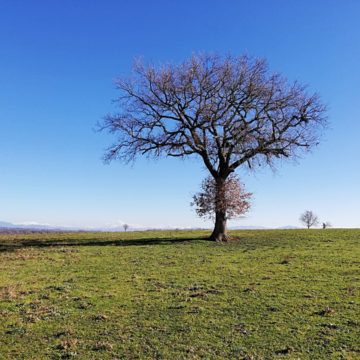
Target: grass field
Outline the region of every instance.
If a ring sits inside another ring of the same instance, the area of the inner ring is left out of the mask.
[[[233,233],[241,240],[221,245],[203,240],[205,232],[195,231],[107,233],[57,233],[0,235],[0,359],[277,359],[360,359],[360,230],[324,230],[279,230],[241,231]]]

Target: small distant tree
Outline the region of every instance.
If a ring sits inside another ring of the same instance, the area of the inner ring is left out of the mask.
[[[322,225],[323,229],[325,229],[332,226],[330,222],[326,221],[328,222],[323,222]]]
[[[307,210],[300,216],[300,221],[309,229],[313,226],[314,226],[318,225],[319,221],[318,217],[313,211]]]
[[[124,231],[126,232],[128,230],[129,226],[128,224],[123,224]]]
[[[193,196],[193,201],[191,204],[196,207],[195,209],[197,214],[201,217],[215,220],[217,211],[221,211],[225,214],[223,222],[215,222],[215,226],[212,237],[219,233],[223,234],[222,238],[218,239],[218,241],[225,241],[229,238],[226,232],[226,223],[228,219],[239,217],[247,212],[251,208],[250,199],[253,193],[246,192],[238,177],[234,174],[232,174],[220,185],[213,177],[209,176],[202,182],[201,191]]]

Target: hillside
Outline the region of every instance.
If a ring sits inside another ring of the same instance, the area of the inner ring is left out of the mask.
[[[202,239],[207,233],[203,231],[182,231],[111,233],[76,233],[0,234],[0,359],[225,359],[271,359],[275,358],[304,359],[360,359],[360,230],[325,230],[254,230],[233,232],[240,240],[225,244],[215,244]]]

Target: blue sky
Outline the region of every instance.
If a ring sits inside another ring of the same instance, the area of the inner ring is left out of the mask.
[[[319,93],[329,108],[330,129],[326,133],[320,146],[297,163],[280,163],[276,174],[267,168],[252,174],[241,168],[239,173],[248,190],[254,193],[253,207],[246,219],[232,221],[230,225],[257,225],[268,226],[299,225],[298,219],[301,212],[308,208],[337,227],[360,227],[360,140],[360,67],[360,2],[356,0],[342,2],[333,0],[301,1],[290,0],[220,1],[209,0],[157,1],[135,1],[5,0],[0,2],[0,219],[15,223],[34,222],[58,225],[89,227],[110,226],[123,223],[140,226],[208,226],[212,224],[198,219],[189,205],[193,193],[197,191],[206,171],[197,159],[184,160],[164,159],[157,161],[139,160],[132,166],[116,163],[104,165],[101,159],[104,150],[112,141],[111,136],[94,131],[95,124],[107,113],[115,109],[112,101],[117,95],[113,82],[116,77],[129,73],[134,59],[139,56],[154,62],[178,62],[199,51],[239,54],[266,57],[272,70],[281,72],[291,80],[297,79]]]

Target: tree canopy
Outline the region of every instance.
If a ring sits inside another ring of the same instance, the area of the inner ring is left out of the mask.
[[[193,201],[191,205],[195,206],[195,210],[198,216],[214,220],[217,211],[221,210],[225,212],[226,219],[231,219],[239,217],[243,215],[249,210],[251,205],[250,201],[252,194],[245,191],[244,185],[240,181],[236,174],[231,174],[220,188],[213,177],[209,176],[203,180],[201,187],[201,191],[197,193],[193,196]]]
[[[179,65],[165,65],[158,67],[137,62],[134,67],[133,76],[116,80],[116,88],[121,92],[117,100],[120,111],[105,117],[103,127],[118,135],[118,139],[108,150],[105,156],[106,160],[119,159],[127,161],[132,160],[139,155],[169,156],[182,157],[194,154],[199,155],[210,172],[215,177],[224,173],[230,173],[243,164],[250,166],[263,162],[270,163],[276,158],[298,155],[299,151],[308,149],[317,144],[320,130],[326,122],[324,115],[325,109],[317,94],[307,94],[306,87],[296,82],[290,83],[279,74],[270,74],[265,59],[253,59],[246,56],[223,58],[217,55],[195,55]]]

